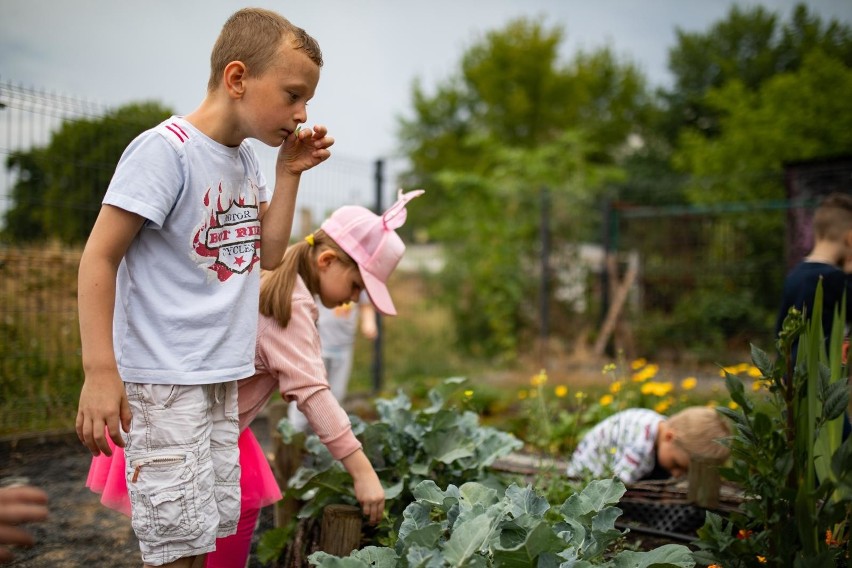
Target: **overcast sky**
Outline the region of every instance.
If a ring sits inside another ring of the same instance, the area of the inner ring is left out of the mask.
[[[203,98],[209,71],[208,55],[225,19],[241,6],[256,5],[277,10],[319,40],[325,62],[316,96],[309,108],[309,124],[325,123],[337,140],[334,150],[341,156],[371,159],[394,154],[396,117],[410,114],[411,84],[418,77],[427,88],[456,71],[464,50],[489,30],[498,29],[517,16],[543,17],[547,25],[561,25],[567,34],[562,53],[566,61],[579,48],[591,49],[607,45],[642,68],[653,86],[668,83],[667,53],[674,44],[676,27],[690,31],[705,31],[710,24],[724,17],[733,3],[727,0],[383,0],[332,0],[291,2],[208,0],[201,1],[149,0],[130,2],[115,0],[0,0],[0,80],[97,101],[112,106],[140,100],[158,100],[182,115],[193,110]],[[852,25],[852,0],[811,0],[807,2],[825,20],[834,17]],[[794,0],[749,1],[739,5],[762,4],[789,19]]]
[[[541,18],[547,27],[560,26],[565,34],[561,56],[566,63],[579,49],[590,50],[607,46],[642,69],[652,86],[668,85],[672,81],[667,69],[668,51],[675,43],[676,29],[701,33],[728,14],[732,0],[420,0],[302,0],[298,2],[202,0],[0,0],[0,81],[101,103],[110,107],[146,100],[157,100],[182,115],[193,111],[204,97],[209,73],[209,53],[224,21],[242,6],[258,6],[274,9],[308,31],[320,43],[325,61],[316,95],[309,107],[309,124],[325,124],[336,140],[330,161],[303,178],[297,206],[312,212],[293,228],[300,233],[343,203],[375,204],[374,160],[398,156],[395,138],[398,116],[411,116],[411,88],[417,78],[428,91],[457,71],[463,52],[490,31],[503,28],[510,20],[521,17]],[[810,0],[806,3],[825,21],[835,18],[852,25],[852,0]],[[405,168],[405,160],[386,160],[382,202],[387,207],[396,189],[396,174]],[[739,6],[763,5],[788,22],[796,0],[740,0]],[[256,142],[263,170],[272,182],[276,150]],[[14,182],[12,171],[0,176],[0,214],[9,205],[8,190]],[[16,121],[0,119],[0,140],[17,140]]]

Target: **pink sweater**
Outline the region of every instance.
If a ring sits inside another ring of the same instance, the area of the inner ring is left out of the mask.
[[[322,360],[320,339],[317,327],[318,309],[302,278],[298,276],[292,298],[291,320],[285,328],[272,318],[260,315],[258,323],[255,362],[255,375],[239,381],[239,408],[241,429],[249,424],[262,409],[277,387],[286,401],[295,401],[315,432],[334,458],[340,460],[362,447],[352,432],[349,418],[331,392],[327,379],[327,373]]]

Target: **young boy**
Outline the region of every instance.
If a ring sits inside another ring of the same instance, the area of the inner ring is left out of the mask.
[[[84,375],[76,426],[79,438],[94,455],[110,453],[106,435],[125,449],[132,518],[145,565],[190,566],[195,558],[215,549],[215,539],[235,532],[240,509],[236,380],[253,375],[260,269],[279,265],[288,242],[301,173],[328,159],[333,141],[323,126],[299,130],[307,120],[306,104],[314,95],[323,59],[316,40],[275,12],[246,8],[233,14],[224,25],[211,54],[211,71],[206,95],[198,108],[185,117],[173,117],[139,136],[124,151],[80,261],[78,293]],[[276,165],[275,196],[268,204],[269,191],[248,137],[280,148]]]
[[[723,461],[729,454],[729,449],[721,444],[720,440],[730,435],[730,427],[714,408],[696,406],[687,408],[668,418],[650,409],[630,409],[619,412],[605,419],[592,428],[581,440],[573,454],[566,473],[571,477],[616,475],[624,484],[646,479],[664,479],[671,476],[680,477],[687,473],[692,456],[704,457]]]
[[[840,193],[833,193],[826,196],[814,212],[813,221],[814,245],[809,254],[789,272],[785,279],[782,300],[776,323],[776,336],[779,332],[791,306],[809,311],[812,309],[818,283],[822,281],[823,293],[822,325],[826,340],[830,337],[835,311],[841,304],[845,292],[847,299],[847,312],[843,316],[847,324],[852,320],[852,294],[846,293],[850,286],[849,273],[852,273],[852,195]]]

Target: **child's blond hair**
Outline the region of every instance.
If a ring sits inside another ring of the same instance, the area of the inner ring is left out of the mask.
[[[691,457],[695,456],[724,461],[731,451],[720,441],[731,435],[730,426],[716,409],[708,407],[694,406],[685,409],[668,418],[666,422],[674,434],[674,442],[686,451]]]
[[[321,253],[327,250],[333,251],[338,259],[347,268],[357,268],[355,261],[345,252],[322,229],[318,229],[306,239],[289,246],[281,262],[275,269],[261,272],[259,310],[262,315],[272,317],[281,325],[286,327],[291,318],[292,297],[297,275],[301,276],[311,295],[316,296],[320,291],[319,279],[316,260]]]
[[[251,76],[260,76],[272,65],[281,46],[282,39],[287,38],[294,49],[301,50],[320,68],[323,64],[321,50],[316,40],[305,31],[274,11],[258,8],[245,8],[234,13],[225,23],[211,53],[211,73],[208,83],[208,92],[212,92],[219,86],[226,66],[233,61],[241,61]]]
[[[852,195],[836,192],[828,195],[823,199],[815,211],[813,219],[813,230],[816,238],[822,240],[841,241],[848,231],[852,230]]]

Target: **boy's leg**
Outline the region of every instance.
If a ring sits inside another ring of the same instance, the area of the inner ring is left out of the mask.
[[[219,526],[216,538],[223,538],[235,534],[240,517],[241,501],[239,449],[238,445],[239,433],[239,414],[237,396],[237,381],[209,385],[213,401],[212,412],[212,428],[210,445],[214,474],[214,493],[219,516]]]
[[[219,527],[219,517],[211,443],[216,403],[215,389],[211,385],[191,386],[157,385],[125,383],[133,418],[130,432],[126,434],[126,473],[132,509],[132,524],[139,541],[145,565],[158,566],[167,565],[190,566],[194,557],[213,551]],[[234,447],[238,436],[234,433]]]

